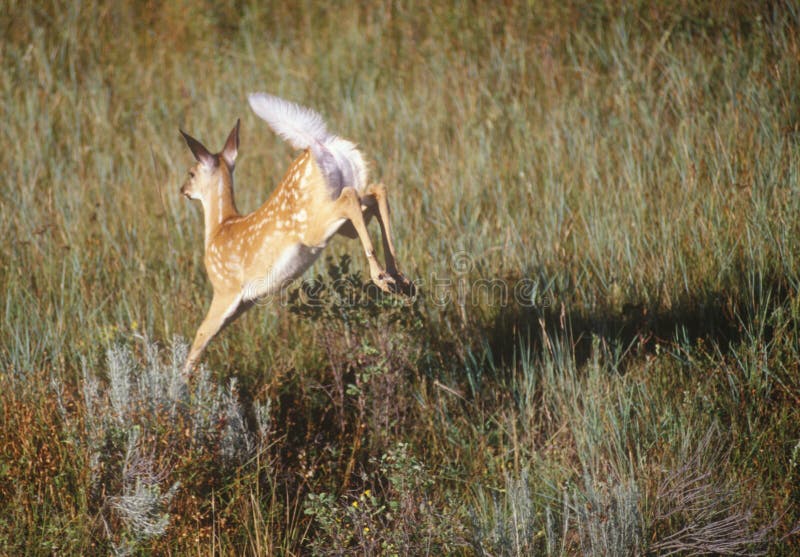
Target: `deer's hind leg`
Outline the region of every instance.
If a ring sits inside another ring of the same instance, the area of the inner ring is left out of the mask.
[[[377,217],[381,230],[385,261],[387,272],[392,276],[404,292],[411,294],[414,285],[401,273],[397,266],[397,258],[392,236],[389,215],[389,208],[387,190],[385,186],[381,183],[368,185],[365,197],[368,196],[374,199],[377,204]],[[374,211],[373,206],[368,209]]]
[[[341,219],[346,219],[350,222],[343,223],[338,231],[342,233],[342,228],[350,224],[360,240],[368,261],[370,269],[370,275],[374,283],[386,292],[392,292],[395,286],[394,278],[381,267],[376,258],[375,251],[367,230],[360,199],[354,188],[350,187],[345,187],[338,198],[328,207],[324,214],[315,219],[317,227],[306,234],[311,238],[325,239],[325,230],[333,223]],[[345,233],[351,229],[344,229]]]
[[[374,198],[365,196],[360,198],[363,218],[366,226],[369,226],[371,220],[377,213],[377,206]],[[350,239],[357,239],[359,236],[352,222],[348,221],[341,226],[337,232],[339,234]]]

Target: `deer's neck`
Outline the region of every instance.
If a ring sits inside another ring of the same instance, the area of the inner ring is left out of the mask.
[[[204,204],[205,226],[205,245],[207,249],[211,240],[222,225],[229,219],[240,215],[235,205],[233,191],[233,182],[232,177],[221,175],[215,192]]]

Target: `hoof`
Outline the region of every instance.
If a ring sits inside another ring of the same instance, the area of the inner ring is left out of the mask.
[[[408,279],[399,271],[395,270],[392,274],[394,280],[396,291],[410,297],[416,295],[416,287],[414,283]]]
[[[187,379],[187,380],[191,378],[195,369],[197,361],[187,361],[184,365],[181,373],[183,377]]]
[[[397,287],[396,283],[394,278],[387,273],[383,271],[372,277],[372,281],[382,290],[388,293],[392,293],[396,291]]]

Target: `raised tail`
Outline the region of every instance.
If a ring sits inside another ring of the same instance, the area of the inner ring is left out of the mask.
[[[264,93],[255,93],[248,96],[249,105],[257,115],[268,123],[275,132],[297,149],[310,149],[316,161],[337,196],[343,187],[350,186],[360,191],[366,187],[367,171],[361,154],[353,143],[329,133],[321,115],[313,110],[272,95]]]
[[[314,149],[317,144],[324,144],[330,137],[327,131],[326,125],[321,115],[311,109],[306,108],[278,97],[264,93],[255,93],[248,96],[249,103],[254,112],[261,118],[266,121],[275,132],[297,149]]]

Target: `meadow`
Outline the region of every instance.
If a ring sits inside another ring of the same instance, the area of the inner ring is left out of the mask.
[[[99,1],[1,2],[0,165],[0,498],[0,555],[541,555],[800,554],[800,11],[794,1],[417,2]],[[202,211],[178,194],[192,160],[178,127],[218,150],[238,117],[242,126],[235,190],[238,209],[251,212],[265,200],[297,154],[249,110],[245,96],[263,90],[317,109],[334,132],[358,142],[389,193],[401,269],[419,285],[415,298],[384,296],[367,287],[368,271],[359,243],[340,238],[286,295],[254,307],[212,342],[191,382],[178,372],[212,294],[202,264]]]

